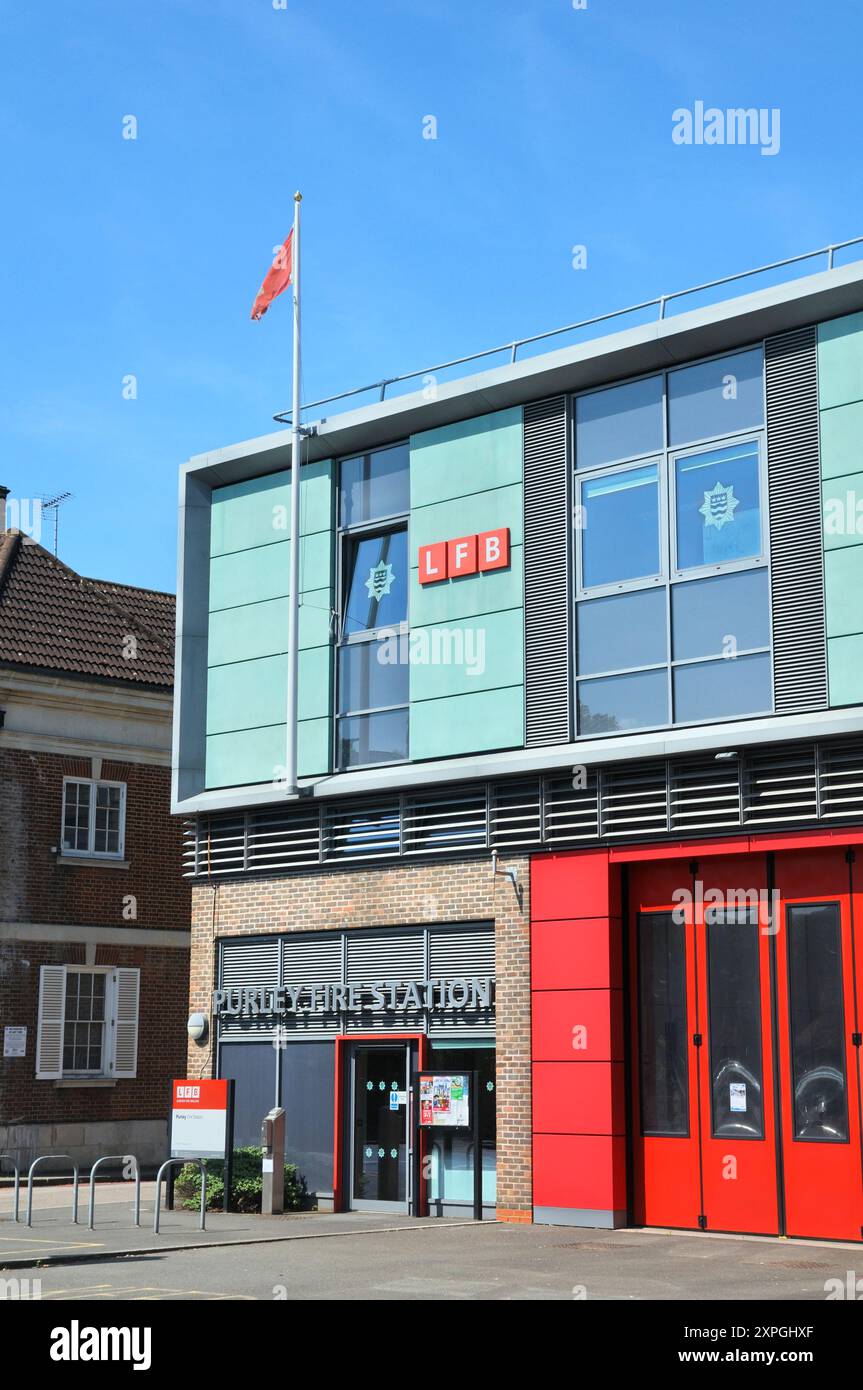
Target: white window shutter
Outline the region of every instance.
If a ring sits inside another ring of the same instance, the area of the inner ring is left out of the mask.
[[[40,969],[39,1006],[37,1030],[36,1079],[60,1079],[62,1075],[66,966],[61,965],[42,965]]]
[[[113,975],[114,1016],[114,1046],[111,1072],[118,1079],[131,1079],[136,1076],[137,1064],[138,1022],[140,982],[140,970],[136,968],[117,968]]]

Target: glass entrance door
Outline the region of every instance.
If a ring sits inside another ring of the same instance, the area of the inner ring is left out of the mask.
[[[355,1045],[352,1056],[351,1201],[351,1209],[409,1211],[409,1107],[408,1103],[409,1045]]]

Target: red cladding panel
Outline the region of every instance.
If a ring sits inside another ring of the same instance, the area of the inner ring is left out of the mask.
[[[617,891],[618,873],[610,871],[607,849],[572,854],[533,856],[531,860],[531,921],[619,915],[620,910]]]
[[[510,544],[510,535],[508,527],[482,533],[478,536],[478,562],[480,571],[489,571],[508,567],[510,562],[509,548]]]
[[[447,545],[447,558],[448,576],[452,578],[477,573],[477,536],[473,535],[449,541]]]
[[[531,982],[533,990],[554,989],[605,989],[621,987],[622,923],[603,917],[566,921],[534,922],[531,929]]]
[[[535,1133],[623,1135],[625,1128],[624,1082],[622,1062],[538,1062],[533,1065],[533,1127]]]
[[[585,1210],[622,1211],[626,1209],[626,1173],[625,1142],[623,1137],[571,1135],[535,1135],[533,1143],[533,1191],[535,1206],[570,1208]]]
[[[419,583],[424,584],[440,581],[447,578],[447,542],[440,542],[431,545],[421,546],[418,553],[419,577]]]
[[[539,991],[532,994],[532,1056],[535,1061],[572,1061],[576,1062],[623,1061],[622,996],[620,990],[593,990]]]

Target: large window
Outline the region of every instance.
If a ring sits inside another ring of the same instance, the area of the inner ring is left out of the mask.
[[[111,858],[122,858],[124,849],[126,784],[94,780],[65,778],[63,792],[62,852],[69,855]]]
[[[337,766],[344,769],[406,760],[408,753],[408,582],[409,578],[407,516],[409,505],[409,456],[406,444],[341,461],[340,470],[339,512],[340,522],[340,634],[337,661]]]
[[[574,402],[577,604],[576,663],[579,736],[590,736],[772,712],[772,681],[763,418],[762,353],[760,347],[583,395]]]

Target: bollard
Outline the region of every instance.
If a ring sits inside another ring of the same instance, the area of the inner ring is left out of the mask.
[[[78,1223],[78,1200],[79,1168],[78,1164],[73,1162],[69,1154],[49,1154],[39,1156],[33,1161],[28,1172],[27,1210],[26,1223],[28,1227],[32,1225],[33,1174],[38,1164],[49,1159],[64,1158],[72,1162],[73,1176],[72,1217],[73,1225]]]
[[[156,1178],[156,1188],[153,1234],[159,1234],[161,1193],[161,1182],[163,1173],[174,1165],[197,1164],[201,1171],[201,1189],[199,1230],[205,1230],[206,1180],[205,1161],[199,1158],[170,1158],[163,1163],[159,1169]]]
[[[0,1163],[7,1162],[14,1170],[14,1215],[13,1219],[15,1223],[19,1222],[20,1173],[19,1165],[12,1159],[10,1155],[0,1154]]]
[[[135,1195],[134,1225],[140,1227],[140,1211],[141,1189],[140,1166],[135,1155],[112,1155],[102,1157],[93,1164],[89,1180],[88,1225],[90,1230],[94,1229],[95,1201],[95,1176],[96,1170],[100,1164],[110,1161],[126,1161],[131,1158],[135,1164],[135,1182],[136,1186]]]

